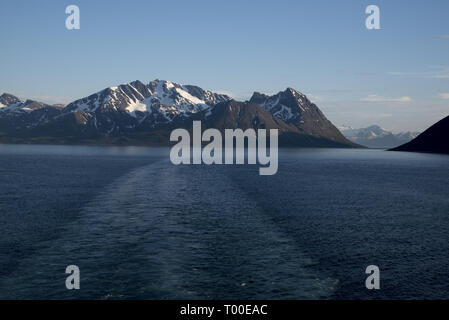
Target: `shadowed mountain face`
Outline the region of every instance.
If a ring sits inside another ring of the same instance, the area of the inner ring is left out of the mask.
[[[442,153],[449,153],[449,115],[435,124],[422,133],[417,137],[411,141],[405,144],[390,150],[394,151],[408,151],[419,152]]]
[[[287,132],[294,131],[296,128],[275,117],[269,112],[256,104],[245,102],[239,102],[232,100],[220,103],[215,106],[211,112],[203,117],[205,120],[205,125],[210,128],[215,128],[220,130],[240,128],[244,130],[251,128],[256,130],[259,129],[279,129],[280,132]]]
[[[239,128],[244,129],[279,129],[279,145],[306,147],[360,147],[345,138],[338,130],[306,96],[290,88],[271,97],[263,94],[255,93],[249,102],[237,102],[227,95],[215,93],[196,86],[177,84],[169,81],[155,80],[147,84],[137,81],[105,89],[89,96],[75,101],[62,108],[30,100],[23,102],[11,95],[5,94],[1,96],[0,121],[0,142],[45,143],[107,144],[152,145],[168,145],[171,130],[178,128],[191,128],[193,120],[200,120],[204,128],[216,128],[222,130]]]
[[[258,104],[278,118],[282,120],[286,123],[290,124],[297,128],[299,132],[316,138],[325,139],[340,144],[351,146],[359,146],[344,137],[338,129],[328,120],[317,106],[313,103],[303,94],[291,88],[289,88],[284,91],[272,96],[268,96],[260,93],[255,92],[249,101]]]
[[[198,119],[204,119],[202,122],[204,128],[214,128],[218,129],[223,133],[225,129],[235,129],[239,128],[243,130],[250,129],[254,129],[257,133],[257,129],[278,129],[279,137],[279,144],[283,146],[308,147],[348,147],[348,144],[342,143],[323,137],[307,134],[302,130],[298,128],[292,123],[287,123],[256,103],[248,102],[239,102],[231,100],[216,105],[208,114],[199,116]],[[191,121],[188,121],[188,128],[191,128]]]

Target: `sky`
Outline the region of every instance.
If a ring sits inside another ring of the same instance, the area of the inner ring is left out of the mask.
[[[307,95],[335,125],[361,127],[376,124],[394,132],[423,130],[449,114],[449,1],[364,0],[280,0],[272,1],[228,0],[154,1],[150,0],[104,1],[65,0],[44,1],[0,0],[0,93],[7,92],[23,98],[31,98],[50,103],[67,103],[106,88],[138,79],[146,83],[157,78],[184,84],[193,84],[213,91],[231,94],[236,100],[247,100],[254,91],[273,94],[291,87]],[[367,5],[377,5],[380,10],[380,30],[368,30],[365,25]],[[80,10],[80,30],[66,30],[67,5],[77,5]]]

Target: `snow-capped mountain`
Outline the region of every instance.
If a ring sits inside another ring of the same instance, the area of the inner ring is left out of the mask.
[[[0,96],[0,116],[4,116],[8,113],[16,114],[16,115],[20,114],[24,112],[30,112],[44,107],[49,105],[29,99],[24,102],[18,98],[10,94],[5,93]]]
[[[62,107],[61,105],[50,105],[40,102],[28,99],[29,100],[24,101],[10,94],[5,93],[0,96],[0,123],[2,131],[10,131],[28,129],[38,126],[52,119],[59,114],[60,114]]]
[[[16,97],[10,94],[5,93],[0,96],[0,111],[4,110],[4,108],[5,108],[16,105],[22,103],[22,101]]]
[[[416,137],[420,132],[403,132],[396,134],[384,129],[377,125],[373,125],[368,127],[355,129],[351,127],[345,126],[339,127],[340,131],[350,140],[359,144],[372,148],[392,148],[408,142]]]
[[[305,95],[291,88],[287,88],[286,90],[275,95],[271,96],[257,92],[254,93],[250,100],[250,102],[259,104],[266,109],[279,118],[287,122],[294,122],[295,120],[304,121],[298,118],[301,118],[302,113],[312,110],[316,111],[317,107],[310,102]]]
[[[63,111],[61,117],[65,117],[74,113],[81,113],[85,125],[91,124],[101,132],[109,134],[122,134],[140,127],[154,128],[160,125],[186,118],[195,113],[209,109],[217,103],[230,100],[229,96],[215,93],[190,85],[182,85],[168,81],[160,80],[155,80],[146,85],[139,81],[108,88],[84,98],[71,102]]]
[[[303,94],[298,91],[288,87],[286,90],[271,96],[256,92],[251,97],[250,102],[258,104],[286,123],[291,124],[298,128],[300,132],[316,137],[320,137],[344,144],[356,146],[355,144],[348,141],[332,123],[328,120],[317,106],[313,103]]]
[[[185,86],[168,81],[160,80],[155,80],[146,85],[139,81],[135,81],[130,83],[108,88],[82,99],[77,100],[67,105],[63,112],[87,111],[91,112],[102,111],[116,111],[120,110],[128,112],[131,116],[136,117],[141,113],[148,113],[159,112],[165,116],[167,120],[172,120],[174,116],[182,114],[186,115],[200,111],[209,108],[217,103],[231,99],[229,96],[218,94],[193,86],[187,85]]]
[[[196,86],[179,84],[162,80],[154,80],[147,84],[137,81],[107,88],[83,98],[73,101],[62,109],[56,105],[52,106],[30,100],[23,102],[12,95],[4,94],[0,101],[2,105],[0,117],[0,141],[9,142],[79,143],[106,144],[169,144],[169,133],[175,128],[191,128],[193,120],[201,120],[205,127],[213,127],[222,130],[229,128],[279,128],[279,143],[286,145],[308,147],[359,147],[354,143],[349,141],[339,131],[305,95],[293,89],[289,88],[273,96],[257,93],[248,102],[237,102],[227,95],[215,93]]]

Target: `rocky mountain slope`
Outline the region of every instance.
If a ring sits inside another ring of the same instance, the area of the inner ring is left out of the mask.
[[[288,88],[284,91],[280,92],[276,95],[270,96],[256,92],[251,97],[250,102],[258,104],[280,119],[287,123],[292,125],[297,128],[299,132],[316,138],[326,139],[333,143],[342,144],[350,146],[356,146],[356,144],[346,139],[336,127],[328,120],[317,106],[313,103],[303,94],[291,88]]]

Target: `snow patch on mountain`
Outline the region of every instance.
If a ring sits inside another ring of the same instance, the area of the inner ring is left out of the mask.
[[[138,102],[133,104],[130,104],[127,108],[126,106],[126,111],[130,113],[133,117],[136,117],[136,111],[143,112],[141,113],[146,112],[151,110],[145,101],[144,99],[142,102]]]
[[[293,114],[290,108],[282,104],[280,104],[280,110],[277,111],[272,114],[284,121],[286,121],[292,118],[293,116]]]

